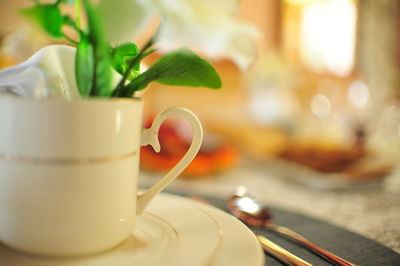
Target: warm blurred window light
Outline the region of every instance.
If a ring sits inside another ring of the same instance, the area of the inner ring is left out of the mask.
[[[352,0],[314,0],[303,2],[300,15],[300,42],[299,51],[301,59],[306,66],[319,73],[327,72],[334,75],[341,77],[349,75],[353,69],[355,53],[356,28],[357,12],[356,3]]]

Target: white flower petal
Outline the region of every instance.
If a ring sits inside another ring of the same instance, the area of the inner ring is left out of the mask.
[[[242,70],[248,68],[255,60],[257,56],[257,48],[253,40],[261,35],[252,27],[243,24],[239,25],[237,24],[232,26],[235,28],[232,30],[232,34],[229,43],[225,48],[224,55],[231,58]]]
[[[134,0],[100,0],[97,6],[101,14],[105,31],[109,41],[115,43],[131,41],[147,26],[153,16],[147,5],[145,5],[146,1]]]
[[[162,50],[170,50],[182,46],[188,46],[199,50],[209,57],[217,58],[226,57],[230,58],[242,69],[247,68],[255,58],[256,54],[256,48],[253,42],[253,37],[257,36],[256,31],[253,27],[237,22],[234,16],[237,12],[239,4],[238,0],[221,0],[217,1],[213,0],[148,0],[159,15],[161,19],[161,26],[157,39]]]

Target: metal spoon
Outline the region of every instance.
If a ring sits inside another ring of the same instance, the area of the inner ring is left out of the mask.
[[[286,250],[280,246],[261,235],[256,235],[257,238],[264,251],[271,255],[283,263],[290,266],[312,266],[311,264],[307,262]],[[189,197],[193,200],[206,204],[210,204],[211,203],[201,197],[195,196],[193,197]]]
[[[262,247],[266,252],[285,264],[291,266],[311,266],[313,265],[309,263],[300,258],[278,245],[261,235],[256,235],[257,238]]]
[[[355,265],[337,256],[332,253],[317,246],[302,236],[287,228],[286,227],[274,225],[272,221],[272,216],[267,207],[248,196],[244,187],[239,187],[235,195],[229,198],[228,207],[229,211],[239,219],[248,225],[258,227],[264,227],[270,230],[281,234],[293,240],[320,256],[328,260],[334,265],[354,266]]]

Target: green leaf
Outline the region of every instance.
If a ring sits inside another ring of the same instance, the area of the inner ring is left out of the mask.
[[[21,13],[26,16],[37,22],[42,28],[44,30],[49,34],[54,37],[59,38],[63,37],[63,34],[61,30],[64,23],[64,19],[58,6],[57,5],[47,4],[41,5],[43,4],[37,4],[39,5],[21,10]]]
[[[64,3],[67,4],[73,4],[74,2],[74,0],[56,0],[54,4],[55,5],[59,5]],[[36,1],[38,0],[34,0]]]
[[[85,97],[89,96],[91,92],[94,73],[94,65],[93,52],[93,48],[89,41],[85,36],[81,36],[80,42],[78,43],[76,55],[75,60],[75,65],[76,79],[77,83],[81,96]]]
[[[83,0],[84,5],[87,17],[89,29],[89,39],[91,44],[93,48],[94,60],[94,71],[91,93],[92,96],[99,96],[104,97],[111,96],[112,92],[111,85],[112,78],[111,65],[112,62],[108,44],[105,38],[102,25],[101,20],[98,14],[97,10],[94,9],[89,0]]]
[[[196,55],[194,52],[186,48],[182,48],[166,55],[160,59],[151,67],[146,71],[137,77],[130,83],[125,88],[121,95],[124,97],[130,97],[135,92],[143,89],[148,86],[149,83],[153,81],[168,85],[189,86],[197,87],[198,86],[216,89],[221,87],[221,80],[215,69],[205,60]]]
[[[74,4],[75,0],[57,0],[56,3],[57,4],[64,3],[70,5]]]
[[[113,67],[117,72],[124,76],[127,71],[128,71],[130,63],[139,53],[139,49],[135,43],[124,43],[114,48],[112,53]],[[127,75],[127,80],[131,80],[138,76],[140,72],[140,62],[139,62],[133,66]]]

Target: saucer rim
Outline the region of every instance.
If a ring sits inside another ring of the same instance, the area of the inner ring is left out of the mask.
[[[246,225],[237,219],[237,218],[218,208],[209,204],[194,200],[186,197],[164,192],[163,192],[156,196],[163,198],[175,198],[202,209],[217,220],[223,232],[222,246],[219,252],[216,257],[224,253],[232,253],[232,251],[228,250],[233,244],[228,240],[236,236],[235,232],[229,232],[224,230],[229,223],[229,227],[235,227],[236,230],[240,230],[245,238],[244,237],[240,240],[245,248],[252,246],[248,251],[247,262],[251,261],[251,266],[264,266],[266,263],[265,256],[264,252],[255,235]],[[227,263],[217,264],[213,261],[210,265],[215,266],[242,266],[241,262],[233,261],[228,261]]]

